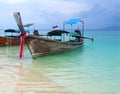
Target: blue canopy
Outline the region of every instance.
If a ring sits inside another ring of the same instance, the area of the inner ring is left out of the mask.
[[[74,18],[76,19],[71,19],[66,22],[66,24],[76,24],[81,20],[78,18]]]

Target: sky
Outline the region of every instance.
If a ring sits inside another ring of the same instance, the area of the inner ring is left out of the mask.
[[[74,18],[79,18],[82,20],[84,20],[85,25],[85,29],[120,29],[120,0],[0,0],[0,29],[6,29],[11,28],[16,29],[18,28],[15,21],[13,17],[13,12],[20,12],[22,18],[23,24],[34,23],[34,28],[37,29],[51,29],[53,25],[58,24],[59,24],[61,29],[62,29],[62,26],[63,22],[69,19]]]

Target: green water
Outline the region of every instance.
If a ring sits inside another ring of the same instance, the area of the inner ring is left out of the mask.
[[[26,69],[35,70],[39,76],[42,73],[48,78],[55,83],[60,86],[63,86],[66,90],[71,92],[73,94],[120,94],[120,32],[118,31],[86,31],[86,36],[94,36],[94,40],[93,44],[90,40],[85,40],[85,43],[81,47],[74,50],[63,53],[56,54],[43,57],[33,60],[26,46],[25,49],[25,57],[22,61],[18,59],[19,47],[13,47],[7,48],[9,47],[0,48],[0,61],[3,65],[7,63],[12,64],[24,63]]]

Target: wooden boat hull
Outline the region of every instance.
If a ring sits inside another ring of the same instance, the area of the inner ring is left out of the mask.
[[[19,38],[15,38],[5,37],[0,36],[0,46],[13,46],[20,45],[20,39]]]
[[[67,51],[78,47],[82,44],[83,44],[84,41],[82,39],[81,42],[75,42],[77,43],[73,42],[75,43],[67,42],[65,42],[57,41],[49,39],[36,36],[29,36],[25,38],[25,41],[28,47],[33,58],[35,58],[46,55],[57,53]]]

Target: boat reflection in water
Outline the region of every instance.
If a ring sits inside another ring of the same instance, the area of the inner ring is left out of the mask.
[[[66,90],[65,91],[64,87],[58,85],[52,81],[41,72],[40,71],[35,69],[36,68],[31,68],[30,69],[29,64],[25,63],[17,63],[15,65],[15,62],[11,62],[13,64],[10,64],[10,61],[9,63],[1,63],[0,66],[0,73],[1,71],[0,75],[1,79],[0,77],[0,94],[72,94],[70,93]],[[19,62],[19,60],[17,61]]]

